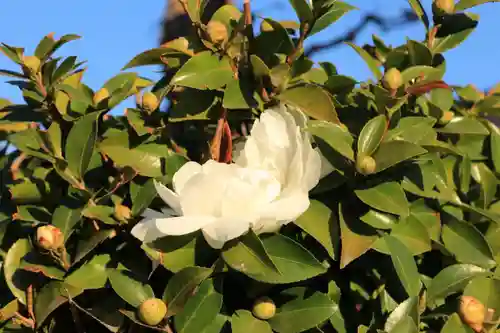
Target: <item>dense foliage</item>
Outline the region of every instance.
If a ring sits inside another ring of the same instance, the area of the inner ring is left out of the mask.
[[[355,7],[338,0],[290,0],[300,22],[280,22],[266,18],[255,28],[247,1],[243,11],[229,5],[220,8],[208,22],[201,22],[200,0],[184,0],[184,4],[193,22],[193,34],[139,54],[123,68],[165,64],[176,73],[155,83],[128,71],[111,78],[96,92],[82,82],[84,70],[77,57],[57,58],[56,50],[79,36],[44,37],[30,56],[21,48],[1,44],[2,53],[19,65],[20,72],[1,70],[21,91],[26,104],[19,105],[0,99],[0,137],[6,144],[0,157],[1,171],[0,237],[1,243],[0,332],[135,332],[151,330],[182,333],[253,332],[445,332],[496,332],[500,313],[500,130],[492,119],[500,114],[500,88],[486,93],[469,86],[451,86],[442,80],[446,69],[445,52],[458,46],[476,27],[479,17],[466,11],[487,0],[437,0],[430,16],[417,0],[407,1],[425,26],[426,35],[393,48],[374,35],[372,46],[349,45],[368,65],[375,79],[363,82],[341,74],[332,63],[315,64],[302,54],[307,38],[325,29]],[[247,133],[253,121],[264,110],[279,103],[295,106],[310,117],[307,128],[319,150],[335,169],[310,192],[311,204],[304,214],[277,233],[255,235],[252,231],[216,250],[210,247],[199,232],[163,238],[144,245],[129,233],[146,208],[166,208],[155,189],[154,180],[168,185],[176,171],[188,160],[231,162],[232,149]],[[112,116],[108,111],[135,94],[138,107],[127,109],[124,115]],[[159,103],[166,98],[169,102],[169,112],[160,111]]]

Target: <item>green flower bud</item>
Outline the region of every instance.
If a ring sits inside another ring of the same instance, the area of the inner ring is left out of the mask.
[[[150,112],[155,111],[158,107],[160,103],[157,97],[154,93],[150,92],[145,92],[142,97],[142,107],[145,111]]]
[[[443,12],[447,14],[453,14],[455,10],[455,1],[453,0],[435,0],[434,2],[436,7]]]
[[[383,85],[387,88],[392,90],[396,90],[397,89],[403,84],[403,80],[401,74],[401,73],[398,69],[393,67],[386,71],[383,78]]]
[[[119,204],[118,203],[115,207],[114,214],[117,219],[121,221],[125,221],[131,218],[131,211],[129,207]]]
[[[374,173],[376,169],[376,163],[375,159],[370,156],[362,156],[357,159],[356,164],[356,168],[358,172],[365,175],[369,175]]]
[[[166,315],[167,311],[167,305],[161,300],[156,298],[148,299],[141,304],[138,309],[138,316],[141,321],[146,324],[150,326],[155,326],[159,324],[163,320]]]
[[[273,301],[268,297],[262,297],[258,299],[257,299],[253,306],[252,312],[255,317],[262,320],[267,320],[271,318],[275,315],[276,311],[276,307]]]

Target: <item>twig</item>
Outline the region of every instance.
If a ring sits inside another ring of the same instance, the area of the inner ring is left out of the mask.
[[[36,321],[33,308],[33,286],[34,285],[30,284],[27,289],[26,294],[26,304],[28,313],[33,322],[37,322]]]
[[[306,21],[305,23],[301,24],[300,32],[300,36],[297,45],[293,51],[287,58],[287,64],[290,65],[293,63],[300,53],[303,48],[304,41],[306,36],[309,31],[309,25]]]

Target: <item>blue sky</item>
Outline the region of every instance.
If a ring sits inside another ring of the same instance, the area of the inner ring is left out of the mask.
[[[122,67],[135,55],[147,49],[157,46],[160,32],[161,19],[164,9],[165,1],[122,1],[112,0],[88,1],[48,0],[41,1],[15,0],[4,0],[0,12],[0,41],[12,45],[26,48],[27,54],[31,54],[39,40],[45,35],[53,31],[57,38],[68,33],[74,33],[83,36],[81,40],[72,42],[61,49],[58,54],[63,56],[76,55],[81,60],[87,60],[88,69],[83,80],[96,91],[108,79],[119,72]],[[500,54],[499,33],[500,3],[481,5],[472,10],[481,16],[479,26],[470,38],[458,48],[446,53],[448,71],[445,78],[449,84],[463,84],[472,83],[481,88],[487,88],[500,81],[500,68],[498,61]],[[401,7],[408,6],[406,0],[346,0],[351,4],[360,8],[360,10],[349,13],[333,26],[314,37],[308,43],[333,38],[356,24],[360,16],[367,12],[378,12],[388,16],[396,15]],[[364,64],[349,46],[342,46],[332,50],[318,54],[313,59],[317,61],[327,60],[334,63],[342,74],[353,76],[360,81],[370,77],[370,73]],[[397,45],[404,42],[407,37],[419,40],[423,39],[424,29],[422,25],[417,24],[385,34],[372,27],[366,30],[357,40],[358,44],[369,41],[372,33],[379,34],[388,44]],[[252,7],[260,15],[277,19],[295,19],[295,14],[286,0],[252,0]],[[3,82],[7,79],[0,78],[0,97],[8,98],[15,102],[22,102],[21,96],[17,89]],[[158,79],[157,68],[136,69],[140,74],[153,79]],[[17,69],[4,55],[0,54],[0,69]],[[430,14],[431,0],[422,0],[426,8]],[[241,0],[235,2],[241,7]]]

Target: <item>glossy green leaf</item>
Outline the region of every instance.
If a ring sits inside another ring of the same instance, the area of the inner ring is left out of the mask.
[[[89,165],[90,161],[97,138],[97,123],[100,112],[94,112],[84,116],[75,122],[68,135],[65,147],[65,156],[68,163],[68,167],[75,176],[81,180]]]
[[[458,11],[462,11],[467,9],[472,8],[476,6],[488,3],[500,2],[499,0],[460,0],[455,6],[455,10]]]
[[[487,268],[491,268],[496,265],[493,256],[491,248],[482,234],[470,223],[453,220],[448,221],[443,227],[442,232],[442,238],[445,246],[450,252],[454,254],[456,258],[459,262],[472,264]]]
[[[422,286],[418,269],[412,254],[410,251],[401,241],[394,237],[389,235],[384,237],[387,246],[389,250],[394,267],[399,278],[407,293],[410,297],[419,295]]]
[[[483,208],[487,209],[490,205],[494,199],[497,191],[497,186],[499,185],[499,181],[492,171],[483,163],[472,163],[471,174],[475,181],[481,185],[481,199]]]
[[[379,229],[390,229],[395,226],[397,222],[395,217],[393,215],[387,214],[371,209],[367,213],[360,217],[360,220],[373,227]]]
[[[264,248],[269,258],[267,260],[261,251],[263,250],[253,246],[251,252],[249,246],[241,242],[234,246],[229,248],[222,253],[223,260],[232,268],[245,274],[258,281],[277,284],[302,281],[321,274],[325,272],[326,268],[307,250],[298,243],[289,238],[279,234],[275,234],[261,239]],[[276,268],[274,270],[271,266],[272,262]],[[256,254],[258,250],[258,257]]]
[[[231,318],[231,331],[234,333],[259,332],[266,333],[273,333],[271,327],[267,321],[260,320],[254,317],[250,311],[246,310],[237,310]]]
[[[402,216],[409,216],[409,204],[401,185],[396,182],[385,182],[370,188],[355,190],[355,193],[358,198],[366,204],[381,211]]]
[[[311,200],[309,208],[298,218],[296,219],[294,223],[307,233],[318,241],[326,250],[332,259],[336,260],[339,247],[339,232],[340,234],[339,225],[336,216],[331,210],[331,209],[319,201],[315,200]]]
[[[52,224],[60,229],[65,238],[66,241],[73,232],[74,228],[77,224],[82,219],[81,212],[80,208],[63,205],[56,207],[52,216]]]
[[[168,315],[174,315],[181,312],[189,298],[198,285],[208,278],[212,272],[212,270],[207,268],[192,266],[194,267],[187,267],[181,270],[170,279],[163,294],[163,299],[168,305]]]
[[[129,270],[109,268],[107,272],[111,286],[116,293],[126,302],[132,306],[137,307],[146,300],[154,297],[154,293],[151,287],[130,271]]]
[[[279,333],[298,333],[314,327],[329,319],[338,309],[338,307],[327,295],[317,292],[304,299],[297,299],[289,302],[280,307],[275,316],[270,319],[269,322],[273,330]]]
[[[489,273],[486,269],[470,264],[456,264],[447,267],[440,271],[432,280],[428,288],[428,293],[427,295],[430,300],[440,298],[444,298],[452,294],[463,290],[472,279],[476,277],[489,275]]]
[[[312,7],[309,1],[307,0],[289,0],[290,3],[294,9],[297,15],[301,22],[308,22],[312,21],[314,17],[313,14]]]
[[[325,13],[315,19],[313,26],[308,35],[311,36],[327,28],[337,21],[351,10],[357,9],[357,7],[351,5],[343,1],[335,1],[328,9]]]
[[[361,256],[371,248],[372,244],[376,241],[378,237],[374,229],[370,228],[362,223],[354,216],[341,204],[339,204],[339,218],[341,234],[341,246],[340,269],[345,268],[350,263]]]
[[[130,196],[132,201],[131,214],[134,216],[138,216],[150,205],[153,200],[157,195],[157,192],[155,188],[153,179],[148,179],[144,181],[141,181],[136,178],[130,183]]]
[[[320,146],[324,143],[349,160],[354,161],[354,152],[352,146],[354,140],[350,133],[339,125],[324,121],[310,121],[307,128],[310,133],[314,136],[317,142]]]
[[[418,325],[420,319],[419,318],[418,305],[419,299],[416,295],[412,297],[410,297],[399,304],[391,313],[387,319],[384,326],[384,331],[388,332],[392,332],[399,324],[399,323],[404,322],[408,317],[412,320],[415,325]]]
[[[380,172],[400,163],[411,159],[415,157],[426,153],[427,150],[418,145],[409,142],[403,141],[390,141],[381,143],[379,147],[373,156],[376,162],[376,168],[375,172]]]
[[[382,141],[387,129],[388,125],[385,115],[379,115],[374,118],[370,119],[364,126],[359,135],[357,143],[357,152],[358,156],[371,156],[377,149],[379,145]]]
[[[19,270],[22,258],[32,250],[29,239],[21,238],[12,245],[6,255],[2,266],[6,284],[9,289],[12,293],[22,304],[26,304],[26,289],[29,284],[29,275],[21,272]]]
[[[79,268],[71,273],[65,280],[64,282],[69,285],[76,287],[83,290],[90,289],[99,289],[104,287],[108,279],[107,266],[111,259],[109,254],[100,254],[95,256]]]
[[[218,56],[208,51],[202,51],[191,58],[179,69],[169,84],[200,89],[217,89],[231,82],[234,78],[234,74],[228,59],[227,56],[219,60]]]
[[[439,74],[439,70],[433,67],[429,66],[421,65],[417,65],[419,66],[413,66],[408,68],[401,72],[401,74],[404,83],[407,83],[414,79],[419,78],[426,79],[430,76]],[[414,1],[419,1],[417,0],[411,0]]]
[[[471,333],[473,332],[467,325],[462,322],[458,313],[454,313],[450,316],[449,316],[447,320],[441,330],[440,333]]]
[[[419,19],[420,19],[427,29],[429,28],[429,20],[424,8],[421,3],[420,0],[408,0],[408,2]]]
[[[75,256],[73,260],[73,265],[81,260],[92,251],[96,247],[107,239],[112,237],[112,236],[116,235],[116,231],[113,229],[102,229],[90,235],[91,236],[87,238],[83,238],[79,239]]]
[[[445,26],[442,26],[438,31],[431,48],[434,53],[443,53],[454,48],[463,42],[474,30],[478,23],[479,17],[477,14],[467,13],[452,16]]]
[[[34,313],[36,317],[36,324],[37,328],[42,326],[42,325],[51,313],[71,299],[81,294],[83,290],[74,287],[58,281],[51,281],[42,288],[37,294],[34,305]]]
[[[377,80],[380,80],[383,76],[382,72],[379,67],[379,65],[377,62],[367,51],[360,47],[352,43],[346,43],[353,48],[362,58],[368,66],[371,71]]]
[[[254,108],[257,106],[257,102],[253,96],[254,90],[243,80],[233,80],[228,83],[224,93],[223,103],[223,107],[229,109],[241,109]]]
[[[307,115],[315,119],[329,121],[333,123],[339,123],[339,119],[332,101],[328,93],[323,89],[317,86],[311,85],[301,85],[286,90],[276,97],[284,103],[291,104],[299,108]]]
[[[208,325],[214,321],[222,306],[222,294],[215,288],[213,279],[208,279],[201,283],[195,294],[187,301],[182,312],[175,316],[174,320],[176,331],[179,333],[193,333],[202,332]]]

